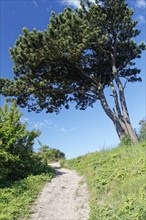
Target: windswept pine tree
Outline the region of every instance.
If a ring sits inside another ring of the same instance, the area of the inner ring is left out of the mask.
[[[16,97],[17,104],[23,107],[28,107],[28,111],[34,111],[39,112],[44,109],[48,112],[59,112],[63,106],[68,109],[71,102],[75,102],[77,109],[85,110],[89,106],[93,106],[96,101],[100,102],[105,112],[112,121],[116,129],[118,135],[121,140],[128,135],[133,143],[137,143],[138,139],[133,129],[131,124],[126,102],[123,83],[141,81],[139,76],[140,70],[135,67],[134,59],[141,57],[142,52],[146,47],[144,43],[137,44],[133,39],[141,33],[136,29],[137,21],[132,21],[133,10],[129,8],[124,0],[95,0],[95,3],[86,0],[81,2],[81,8],[73,10],[71,8],[67,8],[61,13],[57,15],[53,12],[47,29],[42,32],[35,29],[31,32],[25,27],[23,30],[23,35],[19,36],[15,43],[14,47],[10,49],[11,58],[14,62],[14,77],[12,80],[6,79],[1,79],[0,83],[1,93],[6,96],[11,96]],[[111,88],[114,104],[113,108],[110,108],[105,92],[107,87]]]

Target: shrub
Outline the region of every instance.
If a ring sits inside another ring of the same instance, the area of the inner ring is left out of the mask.
[[[26,128],[26,123],[22,123],[20,119],[22,115],[19,111],[15,104],[15,102],[14,101],[10,107],[9,105],[5,103],[3,108],[0,108],[0,163],[0,181],[17,180],[25,177],[30,173],[32,168],[34,164],[33,163],[35,159],[33,155],[33,149],[34,139],[39,136],[40,132],[35,130],[29,131]]]
[[[24,219],[28,219],[29,215],[30,215],[31,209],[30,205],[32,204],[43,187],[43,186],[51,180],[55,173],[51,172],[48,174],[44,175],[44,174],[32,176],[28,176],[28,177],[18,181],[10,183],[6,186],[2,188],[0,188],[0,220],[9,220]]]
[[[142,142],[146,142],[146,120],[141,120],[139,123],[140,125],[139,138],[140,141]]]
[[[61,151],[57,149],[48,147],[49,146],[43,145],[42,145],[39,150],[38,155],[41,159],[43,163],[47,164],[54,161],[59,161],[57,160],[63,159],[65,158],[65,154]]]
[[[130,137],[127,135],[122,139],[122,140],[119,145],[120,146],[130,146],[132,144],[131,141]]]

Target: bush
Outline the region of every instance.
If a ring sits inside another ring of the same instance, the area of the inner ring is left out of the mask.
[[[139,138],[140,141],[142,142],[146,142],[146,120],[141,120],[139,123],[140,125]]]
[[[14,101],[10,107],[5,103],[3,108],[0,108],[0,164],[0,182],[17,180],[25,177],[31,174],[43,171],[48,169],[45,165],[41,163],[41,162],[34,154],[33,149],[34,139],[39,136],[40,132],[38,131],[33,130],[29,131],[26,129],[26,123],[22,123],[21,121],[21,117],[22,115],[19,111],[15,104],[15,102]]]
[[[29,131],[26,128],[26,123],[21,123],[21,117],[22,115],[19,111],[14,101],[10,107],[6,104],[4,104],[4,108],[0,108],[0,173],[0,220],[6,220],[25,219],[22,217],[28,217],[30,213],[30,205],[34,200],[44,184],[51,180],[55,173],[54,169],[43,163],[41,160],[33,150],[34,139],[39,136],[40,132],[35,130]]]
[[[43,145],[42,145],[39,150],[38,155],[41,159],[43,163],[47,164],[54,161],[59,161],[57,160],[63,159],[65,158],[65,154],[61,151],[57,149],[48,147],[49,146]]]
[[[2,188],[0,188],[0,220],[9,220],[24,219],[28,219],[29,215],[30,215],[31,209],[30,205],[32,204],[43,187],[43,186],[51,180],[55,173],[51,172],[48,174],[44,175],[44,174],[33,176],[29,176],[25,179],[14,182]]]
[[[132,143],[130,138],[127,134],[122,140],[119,145],[120,146],[130,146]]]

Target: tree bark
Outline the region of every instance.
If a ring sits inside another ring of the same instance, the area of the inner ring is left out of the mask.
[[[103,89],[100,88],[99,91],[99,99],[103,108],[105,112],[112,121],[116,129],[118,135],[121,141],[125,136],[126,135],[125,131],[122,126],[118,118],[114,112],[109,108],[111,107],[109,107],[104,94]]]
[[[118,117],[123,128],[123,129],[128,136],[128,131],[126,126],[125,123],[124,118],[122,114],[120,106],[118,97],[117,92],[115,88],[115,86],[113,82],[111,80],[111,83],[110,83],[113,94],[114,99],[117,113],[117,117]]]
[[[130,138],[132,142],[133,143],[135,144],[139,142],[137,137],[133,129],[131,124],[129,115],[126,102],[125,98],[124,89],[122,84],[117,74],[117,70],[114,62],[113,61],[112,70],[114,75],[115,81],[117,85],[119,92],[120,102],[123,114],[124,121],[125,123],[126,129]]]

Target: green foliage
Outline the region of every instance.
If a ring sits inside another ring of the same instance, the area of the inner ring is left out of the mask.
[[[0,220],[10,220],[23,219],[29,217],[31,210],[30,206],[34,201],[41,190],[43,188],[44,184],[51,180],[51,179],[54,175],[54,173],[52,169],[51,168],[49,173],[45,175],[45,174],[33,176],[30,176],[22,180],[15,182],[12,183],[6,187],[2,188],[0,188]]]
[[[46,164],[51,163],[49,162],[57,161],[61,159],[65,158],[65,154],[61,151],[57,149],[53,148],[49,148],[48,146],[44,145],[42,145],[39,150],[38,155],[38,157],[40,157],[42,162]]]
[[[127,135],[121,140],[121,141],[119,145],[120,146],[124,145],[125,146],[130,146],[132,144],[131,141],[130,137]]]
[[[140,124],[139,138],[141,142],[146,142],[146,120],[141,120],[139,124]]]
[[[61,159],[59,162],[61,167],[64,167],[66,162],[65,158]]]
[[[76,169],[80,173],[85,176],[89,187],[90,193],[90,203],[91,209],[90,216],[89,220],[119,220],[124,219],[145,220],[146,216],[146,210],[145,206],[146,202],[146,190],[145,177],[146,173],[145,158],[145,154],[146,144],[141,144],[134,146],[130,145],[129,147],[123,145],[117,148],[110,150],[103,150],[99,152],[88,154],[65,162],[64,166],[72,169]]]
[[[120,77],[131,82],[142,81],[138,75],[141,71],[135,65],[133,60],[141,57],[141,54],[146,48],[144,41],[138,44],[133,39],[140,34],[140,30],[136,29],[137,21],[132,21],[133,10],[129,8],[125,0],[106,0],[94,3],[87,0],[81,2],[81,8],[73,10],[71,8],[67,8],[62,12],[57,15],[53,12],[47,29],[43,31],[38,31],[34,28],[31,32],[24,26],[23,33],[16,41],[14,47],[10,49],[11,58],[14,62],[13,72],[15,77],[11,80],[7,79],[0,79],[0,93],[6,96],[16,97],[17,104],[22,107],[28,107],[29,111],[41,112],[44,108],[47,113],[58,112],[63,108],[69,109],[71,103],[74,102],[77,109],[84,110],[89,106],[93,107],[94,103],[99,100],[104,110],[108,116],[113,122],[120,139],[128,133],[133,143],[139,142],[132,130],[126,104],[123,86]],[[111,87],[114,99],[113,108],[109,108],[104,92],[106,87]],[[128,129],[125,128],[127,123],[129,123]]]
[[[29,131],[26,128],[26,123],[22,123],[21,121],[21,117],[22,115],[19,111],[15,104],[15,102],[13,102],[11,106],[9,106],[5,103],[3,108],[0,109],[0,141],[1,139],[0,146],[0,182],[4,182],[8,181],[17,180],[25,177],[31,174],[36,174],[47,173],[49,170],[48,166],[42,163],[40,159],[36,156],[33,150],[34,139],[39,136],[40,132],[35,130]]]
[[[33,152],[34,139],[39,136],[40,132],[35,130],[29,131],[26,128],[26,123],[21,123],[21,114],[16,106],[14,101],[10,107],[5,103],[3,108],[0,109],[0,172],[0,220],[13,220],[18,219],[29,215],[30,211],[30,205],[34,200],[44,184],[50,180],[55,174],[54,170],[50,167],[42,162],[40,158]],[[29,176],[31,175],[37,175],[35,176]],[[13,180],[19,180],[20,181],[15,181]],[[18,179],[23,179],[22,181]]]
[[[15,76],[13,80],[1,79],[0,84],[0,92],[7,96],[17,96],[17,104],[23,107],[27,106],[29,110],[38,112],[45,108],[47,112],[58,112],[64,105],[68,110],[70,102],[76,102],[76,108],[83,109],[93,105],[99,98],[99,89],[110,85],[110,82],[114,80],[114,76],[112,70],[113,60],[116,56],[116,67],[118,77],[122,77],[132,81],[138,81],[142,80],[137,75],[141,70],[132,67],[136,64],[132,61],[136,58],[140,58],[142,51],[145,50],[145,45],[143,42],[138,45],[133,39],[141,32],[135,28],[138,21],[132,21],[133,10],[129,8],[124,0],[109,0],[104,0],[101,5],[87,1],[88,7],[82,2],[82,8],[73,10],[67,7],[62,13],[56,14],[52,12],[48,29],[42,32],[35,29],[30,32],[25,26],[23,29],[23,34],[19,36],[13,48],[10,49],[11,58],[14,62],[14,66],[13,70]]]

